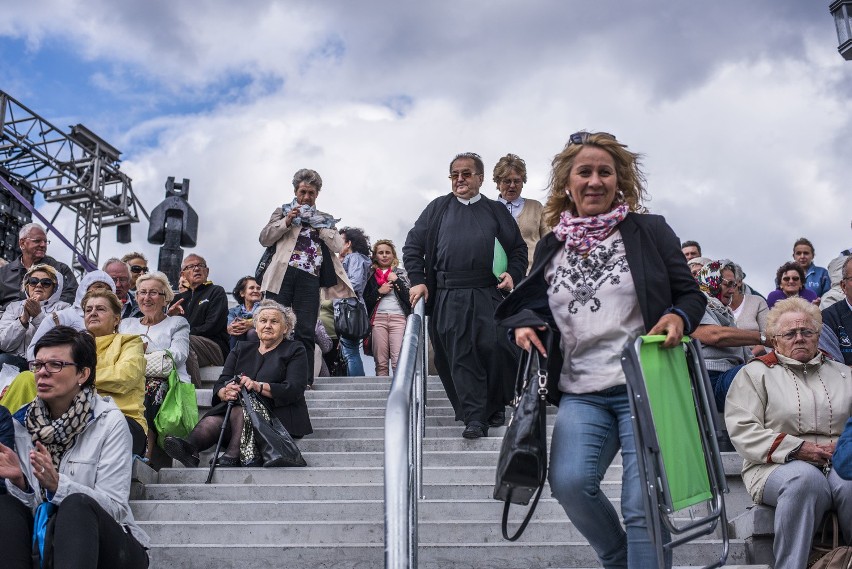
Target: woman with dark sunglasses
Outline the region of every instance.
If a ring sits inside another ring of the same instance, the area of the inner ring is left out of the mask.
[[[805,274],[801,266],[795,262],[787,262],[777,269],[775,283],[777,288],[767,296],[767,305],[771,309],[776,302],[785,298],[789,298],[798,296],[814,304],[819,305],[820,299],[815,293],[804,286],[805,280]]]
[[[26,351],[37,329],[46,316],[70,305],[60,299],[64,280],[63,275],[47,264],[38,264],[32,266],[26,273],[22,283],[22,290],[26,299],[10,303],[0,319],[0,365],[7,363],[15,366],[21,371],[26,370]]]

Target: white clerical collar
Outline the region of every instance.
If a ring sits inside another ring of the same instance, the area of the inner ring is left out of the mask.
[[[458,196],[456,196],[457,199],[461,204],[466,205],[470,205],[477,202],[481,199],[482,195],[478,192],[475,196],[469,199],[465,199]]]

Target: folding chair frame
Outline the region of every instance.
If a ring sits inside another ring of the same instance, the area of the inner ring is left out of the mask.
[[[699,345],[693,340],[684,344],[687,358],[687,364],[705,461],[712,497],[704,503],[708,506],[708,514],[683,525],[676,525],[672,518],[675,512],[649,400],[639,354],[643,341],[641,336],[632,345],[628,342],[622,354],[622,364],[627,380],[627,387],[631,408],[640,477],[643,488],[643,497],[649,534],[657,550],[659,569],[665,569],[665,555],[676,547],[713,532],[720,525],[722,544],[722,551],[718,561],[704,567],[710,569],[725,565],[729,552],[729,536],[723,494],[728,492],[725,476],[716,438],[716,427],[715,403]],[[664,536],[663,529],[671,533],[671,539]]]

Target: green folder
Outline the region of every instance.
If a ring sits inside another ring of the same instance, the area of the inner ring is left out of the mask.
[[[493,255],[492,272],[499,281],[500,275],[506,272],[508,267],[508,261],[506,253],[504,249],[497,238],[494,239],[494,251]]]
[[[660,347],[666,336],[643,336],[639,355],[652,414],[667,478],[672,505],[676,511],[711,499],[712,495],[705,457],[702,444],[685,351],[679,348],[667,349]]]

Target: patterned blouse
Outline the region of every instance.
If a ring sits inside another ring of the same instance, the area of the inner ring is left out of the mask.
[[[315,276],[319,276],[319,269],[323,262],[322,251],[319,242],[319,230],[305,225],[301,230],[297,238],[292,255],[288,264],[293,267],[304,271]]]

